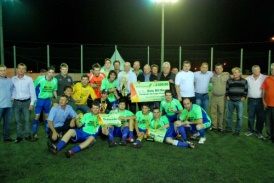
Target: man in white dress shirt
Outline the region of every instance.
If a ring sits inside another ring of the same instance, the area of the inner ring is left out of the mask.
[[[26,70],[27,68],[25,64],[21,63],[17,65],[17,76],[12,77],[12,81],[14,86],[14,89],[12,94],[12,98],[14,101],[13,105],[14,107],[14,111],[17,128],[17,138],[14,143],[19,143],[23,138],[21,116],[23,112],[25,127],[24,132],[24,136],[26,140],[31,141],[35,141],[31,138],[30,131],[30,111],[33,110],[34,103],[36,99],[36,97],[34,85],[33,81],[31,77],[25,75]]]
[[[194,74],[191,70],[190,72],[191,65],[190,61],[184,61],[183,64],[183,69],[182,71],[177,73],[175,80],[175,87],[178,98],[182,105],[183,107],[183,101],[185,98],[189,98],[191,102],[191,103],[195,104],[196,103],[194,89]]]
[[[265,113],[262,100],[262,91],[261,87],[264,81],[267,76],[260,73],[260,67],[257,65],[253,65],[252,70],[253,74],[245,79],[248,81],[248,131],[244,134],[247,136],[251,136],[255,132],[257,137],[262,139],[263,138],[262,132],[264,125]],[[256,130],[254,130],[254,126],[255,116],[256,118]]]

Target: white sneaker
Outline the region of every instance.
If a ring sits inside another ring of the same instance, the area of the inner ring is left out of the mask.
[[[201,137],[198,143],[200,144],[204,144],[206,140],[206,138],[203,138]]]
[[[196,139],[199,135],[200,137],[200,133],[199,132],[195,134],[193,134],[190,138],[192,139]]]

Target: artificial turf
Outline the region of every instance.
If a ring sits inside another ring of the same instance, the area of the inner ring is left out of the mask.
[[[95,144],[91,147],[76,154],[68,159],[65,156],[64,152],[80,143],[70,143],[63,148],[56,156],[49,152],[46,144],[48,139],[44,135],[44,124],[40,123],[38,129],[39,140],[35,142],[22,141],[18,144],[11,142],[3,142],[2,137],[0,143],[0,182],[108,182],[200,182],[267,182],[274,182],[273,159],[274,161],[274,144],[270,141],[264,141],[258,138],[254,135],[247,137],[243,134],[247,129],[247,119],[243,117],[244,125],[239,137],[234,137],[231,133],[225,134],[215,131],[206,131],[206,137],[207,139],[204,145],[197,144],[198,140],[192,140],[196,145],[197,149],[193,149],[177,147],[163,143],[143,141],[143,147],[139,149],[132,148],[129,143],[126,147],[120,146],[109,148],[108,143],[108,138],[99,136]],[[16,138],[16,125],[13,117],[10,131],[11,137]],[[4,134],[1,126],[0,135]],[[246,104],[245,109],[244,116],[247,116],[246,111]],[[119,142],[119,138],[114,139]],[[3,121],[0,122],[2,127]],[[265,128],[263,135],[265,135]]]

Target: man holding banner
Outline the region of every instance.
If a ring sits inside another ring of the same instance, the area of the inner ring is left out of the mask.
[[[160,106],[160,112],[162,112],[162,115],[166,115],[166,116],[171,124],[172,123],[178,119],[177,117],[183,110],[181,103],[176,99],[174,98],[172,98],[172,94],[171,90],[166,90],[165,93],[165,100],[161,101]]]

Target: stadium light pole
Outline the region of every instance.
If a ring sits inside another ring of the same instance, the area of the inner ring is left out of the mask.
[[[166,3],[170,3],[170,2],[172,3],[177,1],[179,0],[151,0],[154,2],[161,3],[162,5],[162,20],[161,35],[161,65],[160,67],[161,69],[164,62],[164,10],[165,12],[164,7]]]

